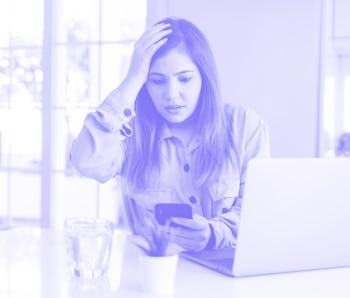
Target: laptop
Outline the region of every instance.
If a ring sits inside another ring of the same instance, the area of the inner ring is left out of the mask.
[[[236,277],[342,267],[350,266],[350,158],[273,158],[269,159],[254,159],[249,162],[246,174],[246,180],[242,203],[240,224],[238,232],[236,247],[198,252],[183,252],[182,256],[188,259],[227,275]]]

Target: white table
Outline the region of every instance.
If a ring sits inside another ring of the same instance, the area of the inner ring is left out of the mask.
[[[137,275],[143,273],[137,272],[137,257],[138,249],[126,238],[123,254],[121,248],[121,235],[115,235],[110,269],[108,275],[101,279],[91,280],[87,282],[72,276],[66,252],[64,231],[23,228],[0,232],[0,298],[40,298],[62,298],[97,297],[101,298],[110,297],[125,297],[129,298],[138,297],[154,297],[138,290]],[[174,297],[197,297],[206,298],[221,297],[250,298],[254,297],[265,298],[295,298],[350,297],[350,268],[344,268],[293,273],[240,278],[231,278],[188,261],[180,257],[177,275]],[[119,261],[123,262],[120,272],[117,265]]]

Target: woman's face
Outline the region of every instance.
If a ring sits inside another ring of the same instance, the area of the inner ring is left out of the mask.
[[[147,83],[147,88],[151,98],[157,110],[162,117],[170,123],[175,124],[182,123],[190,117],[196,109],[199,99],[202,83],[202,79],[199,71],[197,67],[183,49],[177,47],[155,60],[151,66],[149,71]]]

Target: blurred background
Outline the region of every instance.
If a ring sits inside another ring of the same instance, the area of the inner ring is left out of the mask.
[[[350,17],[350,0],[215,0],[0,0],[0,229],[16,226],[62,227],[65,218],[82,216],[107,217],[120,227],[125,224],[121,209],[119,179],[101,184],[80,176],[71,166],[67,157],[71,142],[81,129],[84,118],[122,79],[126,73],[134,43],[147,26],[168,15],[185,17],[197,24],[207,36],[216,56],[223,100],[255,109],[270,127],[272,157],[335,157],[339,155],[339,143],[350,130]]]

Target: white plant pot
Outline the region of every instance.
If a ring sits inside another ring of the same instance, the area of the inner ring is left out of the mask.
[[[157,296],[166,297],[170,297],[173,295],[175,283],[177,268],[178,260],[178,256],[176,253],[175,255],[165,256],[157,256],[139,255],[139,276],[140,286],[142,291],[153,294]]]

